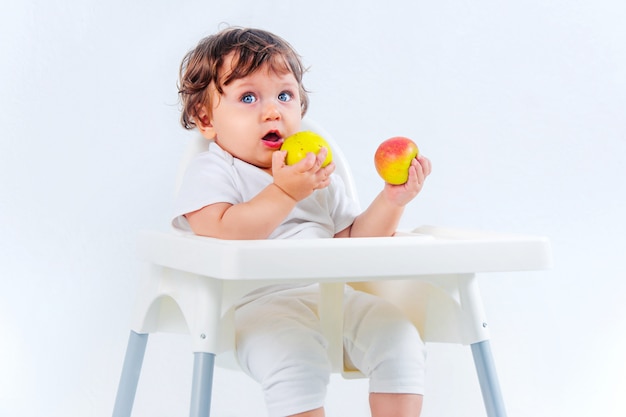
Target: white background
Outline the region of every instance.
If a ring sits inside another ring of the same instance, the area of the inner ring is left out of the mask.
[[[545,272],[483,275],[481,286],[492,333],[492,344],[510,417],[571,416],[622,416],[626,414],[626,319],[625,214],[626,92],[626,3],[618,0],[426,1],[267,1],[29,0],[3,3],[0,22],[0,416],[109,416],[112,407],[127,339],[139,265],[134,255],[136,233],[145,228],[167,229],[177,160],[190,134],[179,127],[176,82],[179,60],[198,40],[226,24],[262,27],[287,38],[311,68],[304,81],[311,93],[310,116],[334,134],[353,166],[363,205],[368,203],[382,186],[373,168],[373,152],[380,141],[394,135],[411,136],[433,163],[434,171],[424,192],[408,207],[402,227],[432,224],[547,235],[553,243],[555,267]],[[185,336],[156,335],[151,338],[135,407],[136,416],[178,416],[187,415],[192,357]],[[425,416],[481,416],[484,412],[468,347],[430,345]],[[214,416],[265,416],[257,385],[241,374],[220,370],[216,375]],[[367,416],[366,381],[347,381],[332,379],[327,409],[329,416]]]

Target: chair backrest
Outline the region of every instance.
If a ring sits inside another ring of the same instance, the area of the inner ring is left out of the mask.
[[[342,179],[345,185],[348,196],[358,203],[358,198],[356,188],[352,174],[347,161],[339,146],[328,132],[316,123],[310,119],[305,117],[302,121],[301,131],[312,131],[323,137],[330,145],[333,155],[333,160],[336,166],[335,174],[339,175]],[[176,192],[180,187],[187,167],[192,159],[198,154],[208,149],[209,141],[199,134],[194,135],[187,147],[180,162],[176,183]]]

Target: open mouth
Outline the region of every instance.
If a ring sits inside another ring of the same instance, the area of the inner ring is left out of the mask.
[[[279,132],[277,131],[269,131],[262,139],[263,143],[267,146],[274,149],[279,149],[282,144],[283,140]]]

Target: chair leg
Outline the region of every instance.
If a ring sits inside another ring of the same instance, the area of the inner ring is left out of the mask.
[[[213,374],[214,370],[215,354],[202,352],[194,352],[194,363],[190,412],[190,417],[208,417],[210,414]]]
[[[506,417],[506,412],[493,359],[489,341],[485,340],[471,345],[472,352],[477,372],[485,406],[488,417]]]
[[[131,331],[126,352],[121,376],[112,416],[115,417],[130,417],[133,405],[137,387],[145,352],[148,338],[148,334],[141,334]]]

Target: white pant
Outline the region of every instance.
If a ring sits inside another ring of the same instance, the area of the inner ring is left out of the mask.
[[[319,285],[284,290],[263,296],[238,308],[235,316],[237,332],[237,353],[241,368],[261,384],[270,417],[281,417],[323,407],[331,369],[326,349],[328,345],[321,332],[317,308],[319,300]],[[347,366],[356,368],[370,379],[370,392],[423,394],[425,355],[425,347],[414,325],[407,320],[399,309],[382,299],[365,293],[348,289],[344,297],[344,359]]]

